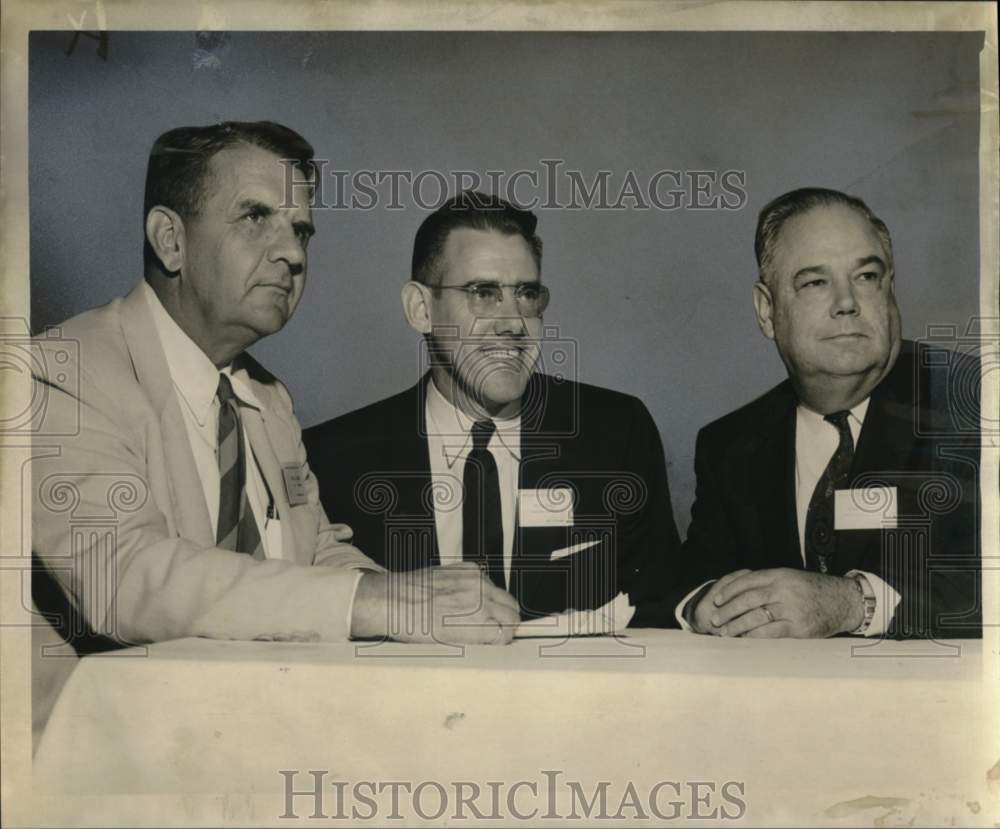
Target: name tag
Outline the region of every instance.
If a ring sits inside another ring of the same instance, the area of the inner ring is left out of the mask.
[[[554,488],[552,489],[521,489],[518,494],[518,521],[521,527],[548,527],[573,526],[573,491],[568,488]]]
[[[892,529],[897,527],[897,487],[871,487],[859,489],[839,490],[835,491],[835,503],[834,530],[855,530]]]
[[[288,501],[289,505],[293,507],[307,503],[307,495],[304,478],[304,468],[300,465],[294,464],[282,465],[282,473]]]

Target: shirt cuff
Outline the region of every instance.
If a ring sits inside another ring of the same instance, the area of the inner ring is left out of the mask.
[[[848,577],[861,576],[867,581],[875,596],[875,608],[872,623],[863,634],[858,634],[866,637],[881,636],[885,634],[901,599],[901,595],[877,575],[865,571],[851,570],[844,574]]]
[[[694,632],[694,630],[684,617],[684,610],[687,604],[707,585],[716,580],[708,580],[695,588],[686,595],[677,605],[675,609],[675,618],[683,631],[690,632]]]
[[[352,628],[353,613],[355,601],[356,593],[361,580],[368,572],[374,572],[370,570],[364,569],[358,571],[351,593],[350,601],[348,602],[346,623],[347,622],[348,639],[351,638],[350,632]]]

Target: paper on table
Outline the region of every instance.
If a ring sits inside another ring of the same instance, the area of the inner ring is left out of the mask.
[[[599,635],[608,635],[623,632],[634,614],[635,608],[629,605],[627,594],[619,593],[616,598],[599,608],[591,610],[570,610],[563,613],[546,616],[520,623],[515,632],[515,638],[588,636]]]

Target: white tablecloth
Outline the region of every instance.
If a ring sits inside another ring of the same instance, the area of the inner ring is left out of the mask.
[[[287,824],[286,770],[295,789],[311,789],[317,770],[325,793],[318,810],[329,820],[309,819],[317,802],[312,796],[293,798],[291,811],[311,826],[362,824],[370,808],[353,797],[360,781],[384,784],[371,825],[414,825],[438,811],[440,789],[428,784],[419,803],[397,788],[400,819],[389,819],[391,781],[439,784],[451,800],[444,815],[427,821],[441,825],[456,813],[459,781],[480,786],[479,810],[490,815],[489,780],[499,785],[501,825],[516,823],[506,799],[513,784],[524,780],[511,801],[517,814],[538,811],[526,825],[562,825],[564,821],[540,820],[547,812],[605,825],[625,825],[635,808],[618,809],[631,783],[652,826],[665,823],[650,812],[649,793],[658,792],[658,809],[691,818],[717,808],[716,819],[741,812],[739,824],[912,825],[993,825],[1000,817],[1000,781],[990,784],[986,775],[998,758],[992,681],[982,676],[981,643],[871,642],[845,638],[822,641],[723,640],[671,631],[639,631],[624,639],[524,640],[507,647],[434,648],[397,645],[254,643],[184,640],[83,660],[65,686],[40,743],[33,768],[37,812],[53,825]],[[570,781],[589,799],[606,780],[607,814],[624,816],[618,821],[587,818]],[[349,818],[337,817],[340,797]]]

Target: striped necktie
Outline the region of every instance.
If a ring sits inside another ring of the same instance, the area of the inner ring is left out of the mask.
[[[838,430],[839,444],[817,484],[808,506],[805,534],[806,569],[827,573],[832,565],[836,550],[835,521],[835,491],[845,483],[850,473],[855,446],[848,422],[849,411],[840,411],[828,415],[823,418]]]
[[[264,553],[256,521],[246,491],[246,449],[241,427],[239,412],[239,402],[234,393],[228,376],[220,374],[217,396],[220,404],[218,426],[218,461],[220,477],[220,493],[217,536],[217,546],[251,555],[257,559],[264,559]]]

